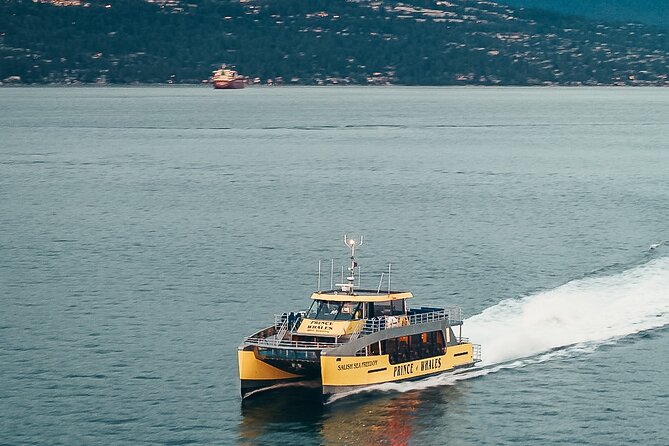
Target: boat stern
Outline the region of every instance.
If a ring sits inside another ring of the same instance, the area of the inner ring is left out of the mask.
[[[252,346],[247,346],[241,345],[238,350],[238,362],[239,376],[241,387],[241,395],[243,399],[250,393],[300,381],[305,379],[305,376],[288,372],[271,365],[257,357],[257,349]]]

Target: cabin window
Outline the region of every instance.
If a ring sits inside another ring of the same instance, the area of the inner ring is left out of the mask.
[[[381,354],[389,354],[389,360],[391,364],[413,361],[426,358],[443,355],[445,345],[442,331],[433,331],[409,336],[405,336],[389,339],[381,342]]]
[[[326,319],[333,320],[338,313],[341,302],[335,302],[318,300],[313,303],[307,315],[307,318],[312,319]]]
[[[361,349],[356,352],[356,356],[376,356],[380,355],[380,342],[375,342]]]
[[[405,314],[404,307],[404,302],[401,298],[397,300],[377,302],[373,304],[373,317],[388,316]]]
[[[360,319],[362,314],[362,302],[344,302],[341,306],[340,313],[334,318],[338,320],[343,320]]]
[[[306,317],[310,319],[331,320],[344,320],[359,319],[361,316],[362,303],[350,302],[332,301],[316,300],[312,305]]]

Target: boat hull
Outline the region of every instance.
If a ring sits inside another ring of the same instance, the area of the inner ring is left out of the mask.
[[[451,373],[462,368],[472,367],[476,363],[473,344],[463,343],[450,346],[446,349],[445,354],[398,363],[391,363],[389,355],[359,356],[329,356],[325,350],[317,363],[309,363],[309,367],[295,367],[295,360],[285,360],[285,365],[275,359],[269,360],[258,355],[256,348],[238,350],[238,356],[242,398],[246,398],[260,391],[275,390],[296,386],[321,387],[324,397],[385,383],[409,381],[417,380],[444,373]]]
[[[293,373],[286,371],[258,358],[255,349],[239,350],[238,357],[239,376],[241,385],[241,395],[243,399],[251,394],[259,391],[285,387],[310,381],[314,381],[313,377],[306,374]]]
[[[321,370],[323,394],[327,395],[346,392],[379,384],[386,383],[416,380],[439,374],[451,372],[461,368],[471,367],[475,364],[473,344],[465,343],[448,347],[444,355],[423,358],[405,362],[391,364],[389,355],[344,357],[330,356],[321,356]]]
[[[214,80],[213,85],[214,89],[241,89],[245,88],[245,82],[241,78],[236,80],[230,80],[232,81],[224,80],[226,81],[220,80]]]

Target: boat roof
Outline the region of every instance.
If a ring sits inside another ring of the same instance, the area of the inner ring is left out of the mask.
[[[366,290],[356,290],[351,294],[339,290],[315,291],[310,297],[315,300],[335,301],[358,302],[379,302],[405,299],[413,297],[412,293],[405,291],[388,291]]]

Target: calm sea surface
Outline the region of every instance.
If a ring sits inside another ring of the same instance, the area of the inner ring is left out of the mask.
[[[669,445],[669,241],[669,182],[669,89],[501,88],[392,88],[254,88],[225,92],[201,88],[3,88],[0,97],[0,445],[89,444],[504,445],[508,444]],[[366,236],[359,254],[364,286],[377,287],[380,272],[392,261],[394,287],[414,291],[414,305],[460,305],[468,317],[462,334],[483,345],[484,368],[456,378],[444,376],[410,384],[386,385],[320,406],[301,394],[286,394],[240,403],[235,350],[244,336],[273,322],[273,314],[305,308],[316,283],[317,260],[335,258],[338,266],[348,254],[340,239],[345,232]]]

